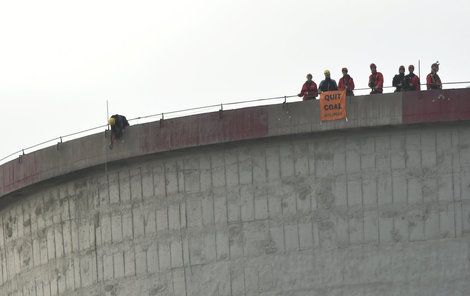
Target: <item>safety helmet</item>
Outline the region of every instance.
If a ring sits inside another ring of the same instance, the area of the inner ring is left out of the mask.
[[[330,72],[329,70],[325,70],[324,73],[326,76],[328,74],[329,76]]]
[[[114,117],[110,117],[112,118],[109,118],[108,123],[110,126],[114,126],[116,122],[115,118]]]

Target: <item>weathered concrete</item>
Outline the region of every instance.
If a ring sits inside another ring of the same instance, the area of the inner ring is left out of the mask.
[[[2,199],[9,201],[0,211],[0,295],[361,295],[467,295],[470,288],[470,127],[464,116],[451,120],[437,116],[435,110],[419,112],[399,94],[350,98],[349,122],[320,123],[314,110],[318,108],[315,102],[259,107],[225,112],[220,119],[216,113],[166,121],[161,128],[158,122],[132,127],[114,151],[108,151],[102,135],[91,136],[25,156],[22,162],[15,161],[2,166]],[[402,118],[410,115],[418,125],[406,126]],[[105,166],[101,165],[106,159],[115,161]],[[243,123],[245,130],[233,125]],[[434,99],[432,95],[421,100]]]
[[[214,144],[229,143],[244,140],[250,140],[278,136],[341,129],[402,124],[402,94],[387,94],[382,96],[363,96],[348,99],[348,121],[320,122],[318,114],[318,101],[300,102],[223,111],[222,116],[216,112],[154,122],[130,127],[123,142],[112,150],[107,149],[109,140],[104,138],[104,133],[90,136],[64,143],[59,146],[59,150],[55,146],[28,154],[22,157],[21,161],[15,160],[0,166],[0,197],[9,193],[33,184],[79,170],[114,161],[180,149]]]

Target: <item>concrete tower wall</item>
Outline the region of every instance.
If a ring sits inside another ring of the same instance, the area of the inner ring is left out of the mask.
[[[46,164],[34,162],[34,178],[4,177],[12,175],[11,167],[23,168],[23,176],[28,176],[28,159],[3,166],[3,207],[0,211],[0,295],[320,295],[467,295],[470,285],[470,132],[469,122],[456,120],[446,123],[403,125],[401,114],[376,119],[377,128],[334,129],[325,124],[319,127],[329,132],[302,132],[303,118],[290,109],[289,117],[298,119],[297,130],[282,128],[282,120],[276,121],[268,111],[266,130],[279,132],[278,136],[254,136],[243,141],[226,141],[157,153],[123,154],[139,127],[129,130],[122,147],[106,156],[116,161],[102,166],[100,151],[88,150],[88,160],[64,166],[65,158]],[[67,145],[63,153],[96,136]],[[363,120],[363,126],[374,126],[370,120]]]

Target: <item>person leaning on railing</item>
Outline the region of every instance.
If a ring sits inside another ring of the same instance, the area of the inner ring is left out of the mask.
[[[129,124],[129,123],[125,116],[117,114],[116,114],[114,115],[113,115],[109,118],[108,123],[111,127],[111,137],[110,148],[112,148],[115,141],[121,139],[123,135],[123,130],[130,125]]]
[[[428,90],[435,89],[442,89],[442,83],[440,78],[437,73],[439,70],[439,63],[437,62],[435,63],[433,63],[431,67],[431,73],[427,75],[426,84],[427,82],[427,88]]]
[[[303,97],[303,100],[314,100],[318,95],[318,91],[316,83],[312,80],[312,74],[307,74],[306,79],[307,77],[307,81],[303,84],[301,91],[298,95],[299,97]]]

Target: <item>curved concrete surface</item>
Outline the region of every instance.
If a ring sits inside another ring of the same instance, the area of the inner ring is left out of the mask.
[[[110,150],[102,133],[35,152],[0,166],[0,224],[0,295],[460,295],[465,295],[470,289],[470,142],[470,90],[448,90],[348,98],[348,121],[320,122],[318,118],[318,102],[303,102],[257,107],[205,114],[133,126],[126,131],[123,141]]]

